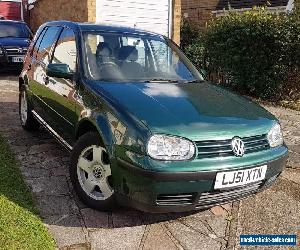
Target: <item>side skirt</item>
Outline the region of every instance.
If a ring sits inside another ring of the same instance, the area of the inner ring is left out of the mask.
[[[47,122],[42,119],[33,109],[32,111],[31,111],[33,115],[42,126],[51,133],[60,144],[66,149],[70,152],[73,150],[72,146],[65,141],[53,128],[49,126]]]

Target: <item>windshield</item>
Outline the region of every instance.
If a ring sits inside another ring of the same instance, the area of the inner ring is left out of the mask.
[[[0,23],[0,38],[9,37],[25,38],[29,38],[30,37],[30,33],[29,29],[25,24],[19,23]]]
[[[166,81],[170,82],[189,81],[199,81],[203,80],[200,74],[187,58],[182,53],[175,44],[161,36],[144,36],[110,33],[93,32],[89,33],[83,33],[83,38],[85,51],[86,67],[86,74],[88,78],[95,80],[109,81],[142,82],[156,82]]]

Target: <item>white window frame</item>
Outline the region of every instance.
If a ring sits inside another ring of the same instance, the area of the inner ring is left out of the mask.
[[[294,7],[294,0],[289,0],[287,6],[269,7],[267,7],[267,10],[271,12],[279,13],[288,12],[292,11]],[[244,12],[252,10],[252,8],[247,8],[235,9],[233,8],[229,10],[219,10],[213,11],[211,12],[217,16],[224,16],[228,15],[230,11],[235,12]]]

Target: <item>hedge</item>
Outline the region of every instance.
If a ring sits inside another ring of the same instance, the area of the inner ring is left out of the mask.
[[[198,68],[202,68],[212,75],[222,76],[222,84],[227,86],[243,94],[270,100],[277,100],[289,98],[294,99],[300,98],[300,23],[299,12],[295,11],[291,14],[280,14],[268,11],[266,8],[257,8],[250,11],[239,13],[230,11],[228,15],[213,19],[209,24],[205,31],[200,31],[185,22],[182,27],[182,46],[185,52]],[[189,39],[189,34],[193,34]]]

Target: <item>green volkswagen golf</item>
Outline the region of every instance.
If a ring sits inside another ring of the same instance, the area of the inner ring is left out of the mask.
[[[20,118],[23,128],[27,130],[36,130],[42,125],[71,153],[70,166],[70,174],[72,182],[79,198],[90,207],[101,210],[110,210],[116,203],[151,212],[175,212],[202,209],[244,198],[263,190],[271,185],[282,172],[286,161],[288,150],[284,143],[280,126],[276,118],[261,107],[246,99],[206,81],[188,59],[172,41],[161,35],[131,28],[59,21],[47,23],[40,27],[26,55],[24,67],[19,79],[20,86]]]

